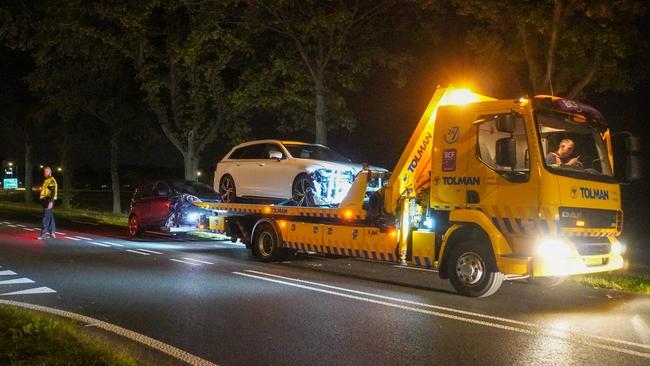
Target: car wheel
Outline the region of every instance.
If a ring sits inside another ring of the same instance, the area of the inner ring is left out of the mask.
[[[292,189],[292,199],[296,202],[298,206],[305,206],[309,207],[316,206],[315,199],[315,194],[314,183],[312,179],[306,174],[299,174],[296,178],[293,184]]]
[[[235,202],[236,196],[236,188],[234,180],[231,175],[224,175],[220,181],[219,188],[219,192],[221,196],[222,201],[226,203],[230,203]]]
[[[561,284],[565,281],[566,277],[567,276],[555,276],[553,277],[529,277],[527,280],[528,283],[544,287],[553,287],[557,286]]]
[[[495,267],[492,263],[493,257],[491,250],[489,250],[488,244],[471,240],[460,243],[451,249],[450,256],[447,261],[447,269],[450,282],[459,294],[471,297],[486,297],[495,293],[500,287],[505,277],[502,273],[496,271]]]
[[[257,229],[256,227],[253,242],[253,250],[255,255],[262,261],[267,262],[276,261],[282,257],[282,248],[280,246],[278,235],[272,225],[268,223],[261,223]]]
[[[131,215],[129,218],[128,227],[128,231],[130,236],[133,237],[137,237],[141,235],[143,231],[143,229],[136,215]]]

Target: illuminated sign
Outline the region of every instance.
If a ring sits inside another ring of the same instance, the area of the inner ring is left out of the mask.
[[[4,189],[17,189],[18,187],[18,179],[16,178],[5,178],[3,181],[3,185]]]

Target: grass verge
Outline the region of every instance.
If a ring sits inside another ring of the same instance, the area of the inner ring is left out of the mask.
[[[618,272],[612,273],[599,273],[574,276],[570,277],[570,280],[576,282],[586,284],[595,287],[632,292],[641,294],[650,295],[650,274]]]
[[[66,219],[82,221],[88,221],[99,224],[105,224],[126,227],[128,226],[128,218],[126,214],[112,214],[104,212],[93,211],[81,209],[64,209],[60,207],[55,207],[55,213],[56,217]],[[38,214],[42,214],[42,208],[38,206],[27,206],[23,203],[2,201],[0,204],[0,209],[18,212],[26,212]]]
[[[81,331],[81,326],[74,322],[63,320],[31,311],[7,306],[0,306],[0,364],[5,365],[109,365],[125,366],[139,365],[138,361],[128,354],[111,350],[108,345],[97,342]]]

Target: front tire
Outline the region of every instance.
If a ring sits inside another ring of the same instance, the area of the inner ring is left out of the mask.
[[[315,192],[314,183],[312,179],[306,174],[301,174],[296,177],[292,186],[292,199],[296,202],[297,206],[311,207],[316,206],[315,197]]]
[[[223,202],[226,203],[231,203],[235,202],[236,198],[236,188],[234,180],[230,175],[226,174],[221,178],[219,186],[219,193]]]
[[[129,217],[128,228],[128,232],[130,237],[138,237],[142,234],[143,230],[142,226],[140,224],[139,220],[136,215],[132,215]]]
[[[489,247],[489,243],[483,243],[478,241],[471,240],[460,243],[452,248],[447,262],[447,271],[451,284],[458,293],[465,296],[474,297],[486,297],[492,295],[500,288],[505,276],[497,270],[494,261],[494,257]]]

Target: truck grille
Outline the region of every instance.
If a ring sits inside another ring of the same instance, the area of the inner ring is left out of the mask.
[[[578,253],[582,256],[605,255],[609,254],[611,250],[611,245],[607,237],[600,238],[596,237],[573,237],[570,239],[576,247]]]
[[[560,223],[561,227],[600,228],[619,228],[622,223],[622,216],[620,211],[596,209],[569,207],[559,207]],[[575,223],[581,220],[583,224],[579,226]]]

